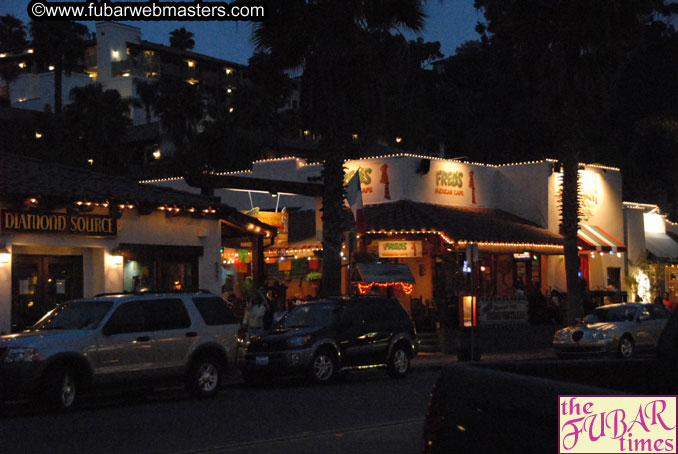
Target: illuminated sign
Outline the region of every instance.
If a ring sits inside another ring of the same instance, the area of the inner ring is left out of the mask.
[[[379,258],[407,258],[422,257],[422,241],[379,241]]]
[[[117,221],[111,217],[98,215],[71,215],[64,213],[26,213],[7,211],[1,211],[0,216],[0,229],[4,232],[29,233],[61,233],[92,236],[117,236]]]

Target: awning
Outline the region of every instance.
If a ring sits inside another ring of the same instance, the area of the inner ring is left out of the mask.
[[[378,262],[374,263],[357,263],[357,280],[354,276],[354,281],[361,281],[367,283],[387,284],[396,283],[401,283],[414,284],[415,280],[408,265],[403,263],[395,263]]]
[[[366,205],[365,212],[368,226],[367,235],[376,235],[437,234],[446,242],[449,248],[463,250],[466,244],[473,243],[478,244],[479,250],[491,252],[504,251],[504,253],[529,251],[541,254],[563,254],[563,239],[561,235],[540,227],[534,223],[501,210],[475,207],[453,207],[403,200],[394,202]]]
[[[666,234],[664,233],[646,233],[645,236],[646,247],[650,259],[656,262],[674,263],[678,263],[678,243]]]
[[[618,252],[625,251],[626,247],[623,243],[619,241],[599,227],[594,225],[580,224],[580,227],[578,231],[579,245],[583,250],[612,251]]]

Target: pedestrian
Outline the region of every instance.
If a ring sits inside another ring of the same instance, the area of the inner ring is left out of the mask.
[[[675,305],[673,301],[671,300],[670,293],[665,291],[664,296],[663,301],[662,301],[665,307],[672,312],[675,310]]]
[[[247,308],[243,321],[243,328],[251,335],[257,335],[263,333],[264,329],[264,320],[267,312],[269,312],[268,302],[265,295],[261,290],[253,294],[250,303]]]
[[[273,325],[277,324],[284,316],[286,314],[285,305],[285,300],[281,298],[276,301],[275,305],[275,309],[272,315],[272,321]]]

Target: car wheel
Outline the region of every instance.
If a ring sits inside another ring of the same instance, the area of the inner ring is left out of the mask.
[[[205,355],[199,357],[193,361],[189,369],[187,379],[187,386],[189,391],[194,395],[198,397],[211,397],[217,394],[219,390],[219,384],[223,371],[222,361],[211,355]]]
[[[71,409],[75,406],[78,395],[78,386],[76,374],[67,367],[54,367],[48,371],[45,377],[45,399],[48,404],[58,410],[66,411]]]
[[[404,377],[408,372],[410,368],[410,359],[408,353],[401,347],[399,346],[394,349],[387,363],[389,374],[393,377],[397,378]]]
[[[311,363],[310,376],[313,381],[317,383],[329,383],[334,379],[337,373],[337,361],[334,354],[326,350],[321,350],[316,352]]]
[[[632,338],[626,334],[620,341],[618,347],[618,352],[620,357],[628,359],[632,357],[634,352],[634,344]]]

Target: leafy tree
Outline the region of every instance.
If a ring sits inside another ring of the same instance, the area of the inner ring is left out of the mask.
[[[179,49],[184,50],[191,50],[195,47],[194,34],[183,27],[173,30],[170,34],[170,47]]]
[[[32,44],[38,64],[45,68],[50,65],[54,66],[54,112],[60,117],[62,110],[62,97],[63,75],[68,76],[79,67],[84,53],[85,43],[89,33],[86,26],[72,21],[31,21],[30,26],[30,32],[32,39]]]
[[[343,230],[341,215],[343,207],[343,160],[353,146],[351,136],[356,133],[367,140],[376,137],[379,123],[383,118],[383,109],[380,97],[379,78],[375,69],[377,62],[387,60],[392,31],[403,28],[415,31],[421,30],[424,21],[423,0],[396,0],[389,2],[373,2],[369,1],[339,2],[332,0],[297,0],[291,1],[275,0],[267,4],[270,14],[267,20],[255,25],[253,38],[258,50],[267,52],[281,68],[302,69],[302,114],[306,126],[320,137],[319,148],[324,164],[322,173],[323,185],[323,293],[328,294],[340,294],[340,254]]]
[[[647,29],[657,21],[659,14],[668,14],[669,10],[663,0],[574,0],[565,2],[556,0],[475,0],[476,7],[483,10],[486,20],[478,29],[483,34],[482,39],[498,52],[511,58],[520,75],[527,81],[532,109],[548,120],[547,129],[552,138],[552,149],[563,163],[563,197],[561,211],[562,229],[565,241],[565,260],[568,291],[567,316],[569,322],[581,314],[583,309],[581,288],[578,284],[579,259],[577,248],[577,234],[579,217],[578,194],[578,164],[583,156],[590,157],[598,141],[600,118],[610,113],[612,94],[627,56],[642,46]]]
[[[9,14],[4,16],[0,16],[0,50],[4,51],[18,49],[23,47],[27,44],[26,35],[26,28],[22,21]],[[10,84],[17,79],[20,72],[20,69],[14,60],[5,62],[0,62],[0,76],[5,83],[7,88],[7,98],[11,103],[10,90]]]
[[[174,154],[173,159],[178,171],[192,170],[198,165],[191,155],[191,145],[197,136],[200,124],[205,115],[205,104],[199,89],[198,85],[193,85],[179,78],[163,75],[158,82],[158,96],[155,103],[154,110],[161,120],[163,132],[171,141],[174,147]]]
[[[64,107],[64,127],[66,131],[66,137],[70,140],[63,149],[71,150],[62,154],[61,158],[68,161],[73,165],[92,168],[105,173],[119,174],[123,173],[127,157],[122,154],[121,139],[127,127],[131,125],[129,114],[130,101],[121,97],[117,90],[110,89],[104,90],[101,84],[91,84],[81,87],[73,88],[70,93],[70,103]]]

